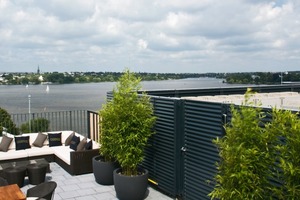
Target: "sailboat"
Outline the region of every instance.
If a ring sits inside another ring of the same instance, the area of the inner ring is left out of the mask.
[[[46,89],[46,93],[49,93],[49,86],[47,85]]]

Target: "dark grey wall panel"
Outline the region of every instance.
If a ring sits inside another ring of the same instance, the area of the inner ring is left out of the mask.
[[[168,98],[152,98],[152,100],[154,107],[155,116],[157,116],[157,119],[155,127],[156,134],[152,136],[149,142],[149,146],[146,150],[145,159],[142,166],[149,170],[149,178],[157,183],[158,183],[158,188],[170,195],[175,197],[177,193],[176,178],[177,177],[176,172],[177,159],[176,158],[176,129],[175,122],[176,100]]]
[[[217,149],[213,143],[212,140],[219,136],[220,137],[224,134],[222,125],[223,105],[219,103],[206,102],[186,100],[184,105],[185,115],[185,125],[184,132],[185,136],[184,138],[185,146],[187,150],[184,159],[184,199],[190,200],[209,199],[208,194],[212,191],[214,186],[213,182],[213,178],[216,172],[216,168],[215,165],[219,158]],[[210,185],[207,181],[211,181]]]

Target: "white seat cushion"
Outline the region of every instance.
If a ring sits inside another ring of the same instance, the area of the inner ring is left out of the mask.
[[[7,150],[9,151],[5,152],[0,151],[0,160],[7,160],[16,159],[23,158],[27,158],[28,156],[27,152],[24,150]]]
[[[24,150],[27,152],[28,156],[29,157],[38,156],[49,155],[54,154],[54,153],[53,149],[48,146],[44,146],[40,148],[41,147],[36,147],[32,146],[31,148]]]
[[[67,164],[69,165],[71,164],[70,161],[70,152],[75,150],[70,149],[69,146],[53,146],[55,147],[51,147],[51,148],[54,152],[55,155],[62,160]]]
[[[99,149],[100,147],[99,143],[98,143],[94,141],[92,141],[93,145],[93,149]]]

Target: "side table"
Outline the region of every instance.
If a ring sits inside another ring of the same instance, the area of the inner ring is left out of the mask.
[[[45,181],[46,173],[48,165],[46,164],[31,164],[27,165],[27,172],[30,184],[37,185],[44,182]]]
[[[15,167],[11,167],[4,169],[4,176],[7,180],[8,184],[18,184],[19,187],[23,187],[24,183],[24,179],[26,174],[26,167],[22,166],[17,166]]]

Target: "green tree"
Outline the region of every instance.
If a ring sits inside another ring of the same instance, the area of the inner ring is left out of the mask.
[[[29,82],[33,83],[34,84],[39,84],[42,82],[39,80],[39,76],[37,75],[31,75],[29,78]]]
[[[21,132],[25,133],[36,132],[44,132],[49,131],[49,120],[48,120],[44,118],[39,118],[35,119],[31,119],[30,122],[30,128],[29,126],[29,122],[27,122],[21,125],[20,130],[21,128]]]
[[[47,74],[46,79],[48,82],[59,83],[64,83],[64,77],[65,77],[63,73],[56,72],[52,72],[54,73]]]
[[[17,135],[19,134],[19,130],[13,122],[9,113],[4,109],[0,107],[0,135],[2,135],[2,131],[5,127],[7,132],[12,134]]]

